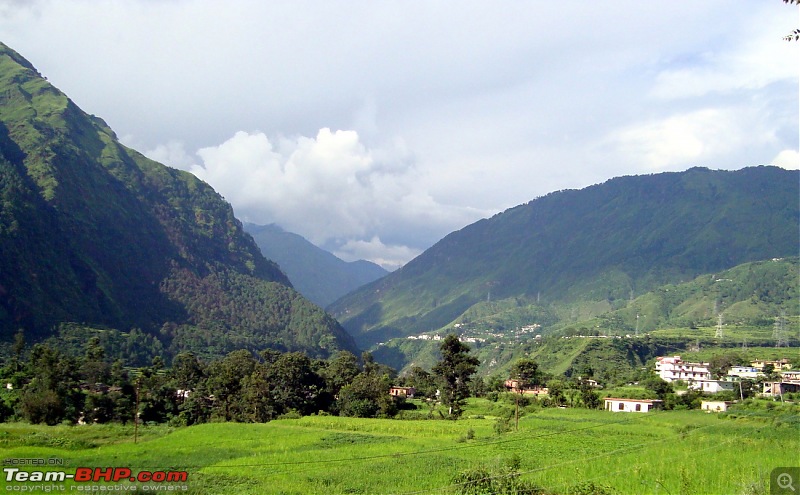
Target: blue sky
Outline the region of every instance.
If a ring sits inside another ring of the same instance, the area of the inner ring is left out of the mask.
[[[401,265],[448,233],[477,220],[555,190],[584,187],[617,176],[682,170],[696,165],[727,170],[768,163],[798,169],[798,44],[781,39],[799,24],[797,7],[779,1],[670,1],[386,2],[125,0],[94,1],[0,0],[1,40],[19,52],[86,111],[104,118],[125,143],[168,165],[194,172],[230,201],[240,219],[261,224],[276,223],[347,259],[369,258],[391,269]]]

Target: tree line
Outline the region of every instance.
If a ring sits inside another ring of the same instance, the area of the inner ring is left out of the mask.
[[[480,396],[496,401],[502,397],[514,403],[517,409],[528,406],[601,408],[603,403],[588,367],[583,377],[554,376],[543,372],[535,360],[522,357],[513,364],[508,375],[515,383],[511,386],[498,376],[485,379],[473,377],[480,362],[455,335],[448,335],[439,346],[441,360],[429,371],[416,367],[400,378],[392,368],[376,362],[368,352],[358,357],[347,351],[341,351],[327,360],[312,358],[300,352],[281,352],[269,349],[256,353],[246,350],[233,351],[222,358],[207,362],[190,352],[179,353],[168,368],[159,356],[148,367],[126,368],[120,360],[109,360],[98,337],[90,338],[82,355],[74,356],[48,343],[36,344],[26,351],[22,333],[15,337],[11,356],[0,370],[0,421],[24,420],[33,423],[60,424],[121,422],[168,423],[178,426],[216,421],[265,422],[278,418],[320,414],[370,418],[396,416],[402,409],[413,408],[402,396],[389,395],[392,386],[414,387],[416,397],[425,399],[432,409],[441,404],[448,413],[440,416],[453,419],[461,417],[467,397]],[[692,390],[677,395],[672,385],[649,373],[640,383],[648,394],[663,400],[667,409],[698,408],[703,394]],[[728,352],[712,359],[711,367],[716,375],[724,375],[728,368],[743,361],[740,356]],[[744,380],[738,395],[744,398],[755,395],[758,385]],[[522,394],[521,390],[547,387],[547,392],[540,398]],[[510,388],[519,393],[504,394]]]
[[[98,337],[90,338],[82,356],[71,355],[48,343],[36,344],[26,351],[22,333],[15,337],[12,354],[0,371],[0,421],[22,420],[44,424],[130,422],[137,418],[141,422],[189,425],[213,421],[264,422],[283,417],[295,417],[319,413],[358,417],[393,417],[405,404],[404,398],[390,395],[392,385],[417,386],[417,395],[445,404],[451,417],[458,417],[470,392],[470,382],[479,362],[454,335],[442,341],[442,359],[431,372],[416,370],[407,377],[399,379],[394,369],[376,362],[368,352],[359,358],[347,351],[341,351],[327,360],[315,359],[298,352],[280,352],[269,349],[256,353],[246,350],[233,351],[220,359],[206,362],[189,352],[177,354],[168,369],[161,358],[155,357],[150,367],[126,368],[120,360],[109,361]]]

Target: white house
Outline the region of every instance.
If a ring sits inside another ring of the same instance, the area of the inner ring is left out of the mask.
[[[711,374],[708,368],[709,363],[696,363],[683,361],[679,356],[673,356],[669,357],[658,357],[656,360],[656,372],[664,381],[671,382],[678,380],[682,380],[688,383],[699,380],[706,380],[711,378]]]
[[[689,389],[701,391],[707,393],[716,393],[726,391],[734,391],[738,382],[721,380],[703,379],[689,382],[688,387]]]
[[[734,403],[730,401],[701,401],[701,410],[708,412],[722,412],[727,411],[728,407]]]
[[[663,406],[663,401],[659,400],[643,399],[608,398],[605,398],[605,410],[615,412],[638,412],[645,413],[655,409],[661,409]]]
[[[750,366],[732,366],[729,370],[727,374],[728,376],[735,377],[751,379],[755,379],[764,374],[759,370],[760,369]]]

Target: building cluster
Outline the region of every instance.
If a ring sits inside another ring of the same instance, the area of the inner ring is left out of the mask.
[[[685,382],[690,390],[696,390],[709,393],[715,393],[725,391],[733,391],[735,382],[727,377],[723,379],[714,379],[709,369],[710,364],[702,362],[689,362],[682,360],[680,356],[671,356],[669,357],[658,357],[656,360],[655,371],[662,380],[672,383],[678,381]]]
[[[444,338],[440,335],[436,334],[436,335],[423,334],[421,335],[413,335],[407,336],[407,339],[412,340],[427,340],[440,341]]]
[[[785,393],[800,392],[800,371],[792,371],[792,364],[787,359],[775,360],[753,360],[749,366],[732,366],[723,377],[715,378],[710,370],[710,363],[685,361],[679,356],[665,356],[656,358],[655,373],[666,382],[684,381],[689,389],[711,394],[726,391],[737,391],[741,380],[757,380],[762,386],[761,394],[768,397],[779,396]],[[605,398],[605,409],[614,412],[647,412],[662,408],[663,404],[661,400],[613,398]],[[732,402],[715,400],[702,401],[701,409],[711,413],[725,411]]]
[[[767,396],[780,395],[784,393],[800,391],[800,371],[791,371],[793,365],[787,359],[775,360],[753,360],[749,366],[732,366],[724,377],[714,378],[709,369],[710,363],[702,362],[690,362],[682,360],[680,356],[666,356],[656,358],[655,371],[662,380],[669,382],[684,381],[689,389],[710,393],[715,393],[725,391],[734,391],[742,379],[757,380],[762,380],[763,384],[762,393]],[[769,376],[766,371],[770,366],[773,371]]]

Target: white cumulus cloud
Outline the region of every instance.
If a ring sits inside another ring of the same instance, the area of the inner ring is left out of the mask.
[[[731,110],[705,109],[642,124],[621,130],[612,138],[623,154],[637,159],[642,164],[652,171],[661,171],[682,166],[696,160],[708,161],[715,155],[722,154],[739,141],[742,133]]]
[[[796,170],[800,169],[800,152],[797,150],[783,150],[769,163],[782,168]]]
[[[332,250],[345,259],[365,258],[392,269],[400,266],[436,240],[441,233],[457,229],[485,215],[485,211],[439,203],[425,190],[425,181],[415,166],[413,157],[399,139],[382,147],[367,148],[356,131],[323,128],[313,137],[300,136],[271,138],[263,133],[240,131],[219,146],[201,148],[196,154],[198,160],[191,161],[180,143],[160,145],[149,153],[150,157],[189,171],[210,184],[231,203],[241,219],[259,224],[276,223],[286,229],[304,236],[316,244]]]
[[[713,168],[767,164],[774,153],[772,149],[779,142],[780,122],[762,107],[734,106],[721,106],[673,114],[667,117],[640,122],[611,132],[603,143],[624,160],[640,164],[642,169],[652,172],[682,169],[693,166],[705,166]],[[744,163],[731,162],[730,158],[738,154],[743,156],[749,154]]]

